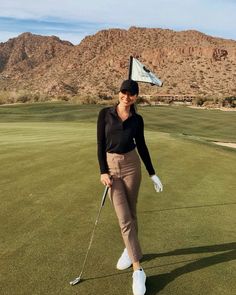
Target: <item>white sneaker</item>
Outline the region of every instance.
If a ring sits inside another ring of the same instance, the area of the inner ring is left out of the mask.
[[[132,265],[132,263],[131,259],[130,259],[126,248],[125,248],[122,254],[117,263],[117,266],[116,266],[118,270],[124,270],[128,268]]]
[[[145,285],[146,279],[146,275],[143,269],[139,270],[134,271],[132,276],[133,278],[133,286],[132,284],[133,294],[136,295],[144,295],[146,291],[146,287]]]

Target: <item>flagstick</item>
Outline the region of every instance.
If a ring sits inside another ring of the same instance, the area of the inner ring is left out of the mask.
[[[128,78],[130,81],[132,74],[132,68],[133,60],[133,56],[130,56],[130,60],[129,69]]]

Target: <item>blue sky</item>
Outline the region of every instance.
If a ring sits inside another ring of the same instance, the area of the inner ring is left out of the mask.
[[[128,28],[132,26],[166,28],[179,31],[182,30],[195,29],[210,35],[236,40],[236,0],[141,0],[63,0],[42,0],[38,1],[26,0],[0,0],[0,42],[5,42],[10,38],[15,37],[24,32],[30,32],[42,35],[55,35],[64,40],[70,41],[74,44],[78,44],[85,36],[93,34],[102,29],[115,28]]]

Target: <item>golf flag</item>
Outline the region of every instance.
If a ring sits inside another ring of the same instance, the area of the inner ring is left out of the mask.
[[[150,83],[152,85],[162,86],[163,82],[159,79],[137,59],[131,56],[130,59],[129,78],[135,81],[140,82]]]

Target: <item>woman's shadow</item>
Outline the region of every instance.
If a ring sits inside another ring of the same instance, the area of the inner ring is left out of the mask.
[[[236,259],[236,242],[224,244],[197,247],[180,249],[164,253],[154,254],[147,254],[143,256],[143,261],[147,261],[152,260],[158,257],[192,254],[201,253],[223,252],[225,253],[216,254],[207,257],[191,260],[191,262],[184,265],[173,270],[168,273],[158,275],[148,276],[147,281],[147,291],[146,295],[154,295],[163,289],[171,282],[183,274],[195,271],[204,268],[217,264],[229,261]],[[147,269],[155,268],[159,266],[157,266],[146,268]]]

